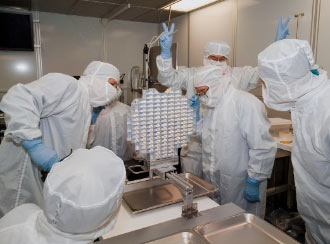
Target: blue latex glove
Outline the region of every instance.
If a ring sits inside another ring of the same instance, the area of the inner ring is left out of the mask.
[[[195,95],[194,95],[190,98],[189,103],[189,104],[196,114],[196,121],[197,123],[200,119],[200,104],[199,97]]]
[[[289,34],[288,24],[290,20],[290,18],[289,16],[283,24],[282,22],[282,18],[280,15],[278,18],[278,24],[277,31],[275,39],[275,41],[278,41],[286,38],[290,33]]]
[[[41,139],[41,137],[30,140],[25,140],[21,142],[21,144],[28,153],[30,157],[31,160],[40,168],[44,171],[49,172],[53,164],[56,163],[60,161],[58,156],[56,152],[49,148],[44,145]]]
[[[173,34],[175,26],[175,25],[173,22],[172,24],[169,32],[168,28],[164,22],[162,25],[164,31],[160,38],[161,54],[162,58],[167,59],[171,58],[171,49],[173,38]]]
[[[260,200],[259,197],[259,187],[260,181],[252,178],[248,177],[247,183],[245,187],[244,193],[244,197],[247,201],[252,203],[261,201]]]
[[[97,118],[99,114],[105,107],[104,106],[101,106],[93,108],[92,113],[92,115],[91,124],[95,124]]]

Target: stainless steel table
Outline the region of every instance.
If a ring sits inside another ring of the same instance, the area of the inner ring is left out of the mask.
[[[222,205],[217,207],[200,212],[198,217],[194,218],[188,220],[181,217],[176,219],[145,228],[134,231],[121,235],[106,239],[100,242],[100,244],[135,244],[144,243],[177,233],[181,231],[191,231],[194,227],[230,217],[231,216],[245,212],[235,205],[231,203],[228,204]]]

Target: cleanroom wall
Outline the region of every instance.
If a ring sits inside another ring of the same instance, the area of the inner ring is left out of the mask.
[[[158,34],[158,24],[114,20],[108,23],[101,24],[100,19],[96,18],[57,14],[41,13],[41,27],[42,49],[44,68],[44,74],[50,72],[59,72],[74,75],[81,75],[84,69],[89,62],[93,60],[99,60],[113,63],[121,72],[126,74],[126,82],[129,78],[129,72],[132,66],[137,65],[142,68],[142,52],[144,44],[148,42],[153,36]]]
[[[189,46],[189,66],[199,66],[203,64],[204,47],[207,42],[213,40],[222,40],[228,42],[231,46],[233,42],[232,34],[233,24],[233,14],[234,0],[226,0],[192,12],[190,13]],[[232,59],[232,55],[228,61],[231,62]]]
[[[237,36],[236,37],[237,42],[236,51],[236,66],[242,66],[246,65],[253,66],[257,66],[257,55],[270,44],[275,41],[274,40],[277,28],[278,16],[282,16],[284,22],[287,17],[292,18],[289,25],[290,35],[286,38],[296,38],[297,26],[297,19],[293,16],[304,12],[304,16],[299,18],[298,38],[310,41],[312,8],[312,1],[308,0],[279,0],[275,1],[271,0],[238,0]],[[279,112],[268,108],[268,117],[280,117],[290,119],[290,112]],[[254,94],[262,100],[262,95],[261,88],[251,91]]]
[[[95,60],[107,61],[116,65],[121,72],[126,74],[125,82],[128,84],[130,68],[135,65],[139,65],[142,70],[142,53],[143,45],[149,41],[151,37],[158,34],[158,24],[136,22],[115,20],[109,23],[103,28],[98,18],[87,17],[40,12],[41,49],[42,61],[42,73],[46,74],[50,72],[58,72],[70,75],[81,75],[84,69],[89,62]],[[0,69],[1,73],[0,84],[0,92],[4,93],[12,86],[18,83],[26,83],[37,79],[36,52],[6,51],[0,51]],[[102,37],[105,29],[105,45]]]
[[[312,1],[308,0],[280,0],[276,1],[270,0],[226,0],[192,12],[186,15],[187,21],[189,41],[176,33],[179,47],[185,46],[189,46],[189,53],[183,55],[187,55],[189,68],[202,65],[203,49],[207,41],[214,40],[223,40],[229,43],[233,48],[229,63],[238,66],[257,66],[257,54],[274,41],[278,20],[278,16],[282,16],[284,21],[287,17],[291,16],[291,21],[289,26],[291,35],[287,38],[296,38],[297,24],[297,19],[293,16],[304,12],[304,16],[299,18],[299,25],[298,38],[310,41],[312,8]],[[290,113],[280,113],[269,109],[269,117],[279,117],[290,118]],[[257,89],[251,92],[262,99],[261,89]],[[324,34],[320,39],[330,39],[330,35]],[[179,51],[179,60],[183,59],[182,55]],[[319,57],[325,63],[327,58]],[[172,22],[180,22],[177,17]],[[328,19],[330,24],[330,16]]]
[[[318,35],[317,59],[317,63],[321,66],[320,67],[327,71],[329,76],[330,70],[330,38],[330,34],[329,30],[330,22],[330,17],[329,13],[330,7],[330,1],[328,0],[322,0],[320,6],[320,19]]]

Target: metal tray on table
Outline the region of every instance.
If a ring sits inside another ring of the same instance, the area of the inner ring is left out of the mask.
[[[155,180],[151,180],[125,186],[123,197],[124,200],[130,209],[134,214],[162,207],[168,205],[176,203],[182,201],[182,197],[180,191],[172,184],[170,180],[153,179]],[[217,188],[213,186],[205,181],[190,173],[180,174],[185,177],[186,181],[193,185],[193,197],[195,198],[203,196],[210,195],[217,192]]]
[[[210,223],[202,226],[198,226],[194,228],[195,233],[196,232],[204,238],[211,244],[223,243],[238,244],[244,243],[263,244],[285,244],[299,244],[299,243],[275,227],[264,221],[252,214],[247,213],[243,213],[226,219]]]

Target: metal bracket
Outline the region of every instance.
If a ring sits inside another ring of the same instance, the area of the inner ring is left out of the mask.
[[[182,217],[187,218],[185,219],[190,219],[198,216],[198,208],[197,203],[193,203],[191,207],[183,206],[182,207]]]
[[[182,207],[182,217],[187,218],[185,219],[190,219],[197,216],[198,214],[198,210],[197,203],[193,203],[193,185],[189,183],[180,175],[179,175],[172,173],[167,173],[166,175],[179,190],[182,196],[184,204]]]

